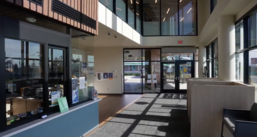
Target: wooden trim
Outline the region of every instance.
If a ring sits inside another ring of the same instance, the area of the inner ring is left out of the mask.
[[[83,135],[83,137],[88,137],[94,133],[99,129],[99,125],[98,125],[92,129],[88,132]]]
[[[85,31],[95,34],[98,34],[98,0],[60,0],[60,2],[62,2],[74,9],[89,17],[96,21],[96,27],[95,29],[88,26],[78,21],[65,16],[58,13],[52,11],[52,4],[53,0],[44,0],[42,4],[43,5],[39,5],[29,1],[30,0],[15,0],[17,1],[9,0],[5,0],[7,1],[17,5],[22,6],[25,8],[29,9],[40,14],[47,16],[56,20],[67,24],[82,30]]]

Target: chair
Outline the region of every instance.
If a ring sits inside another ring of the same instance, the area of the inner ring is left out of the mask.
[[[224,109],[223,112],[223,117],[221,133],[221,137],[225,137],[223,135],[223,130],[224,124],[232,134],[235,137],[257,137],[257,103],[254,103],[252,106],[250,111],[248,110],[242,110]]]

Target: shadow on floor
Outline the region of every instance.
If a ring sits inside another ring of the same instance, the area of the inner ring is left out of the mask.
[[[146,94],[136,102],[117,115],[103,126],[90,137],[190,137],[190,125],[188,121],[187,115],[186,104],[186,100],[182,99],[167,99],[166,97],[170,95],[162,94]],[[136,103],[140,101],[142,103]]]

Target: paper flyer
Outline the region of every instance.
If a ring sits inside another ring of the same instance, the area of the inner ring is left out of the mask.
[[[51,93],[51,101],[52,105],[57,105],[58,104],[58,100],[60,97],[60,91],[54,91],[52,92]]]
[[[79,89],[82,89],[86,88],[85,85],[86,84],[85,77],[79,77]]]
[[[151,83],[151,80],[147,80],[147,83]]]
[[[72,93],[72,103],[74,104],[78,102],[79,102],[79,94],[78,90],[73,90]]]
[[[73,104],[79,102],[79,98],[78,87],[78,79],[76,78],[72,78],[72,102]]]

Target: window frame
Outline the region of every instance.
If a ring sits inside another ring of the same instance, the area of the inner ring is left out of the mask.
[[[195,29],[197,30],[193,31],[196,33],[193,35],[180,35],[180,26],[179,19],[176,21],[178,21],[178,25],[177,32],[179,34],[175,35],[162,35],[162,21],[161,16],[162,4],[162,0],[159,0],[160,5],[159,13],[160,11],[159,26],[159,35],[146,35],[144,34],[144,30],[143,11],[144,6],[143,5],[143,0],[138,0],[140,1],[139,5],[140,9],[140,19],[141,23],[140,24],[141,28],[141,32],[139,32],[142,36],[147,37],[165,36],[198,36],[198,0],[195,0],[195,10],[194,8],[195,14],[195,27],[196,25]],[[125,0],[126,9],[125,20],[121,19],[116,13],[116,0],[112,0],[113,2],[113,9],[109,9],[105,4],[100,1],[99,2],[103,4],[106,8],[110,10],[119,18],[125,22],[130,26],[128,23],[128,1],[130,0]],[[136,13],[137,13],[136,8],[136,0],[133,0],[134,8],[136,12],[135,11],[134,14],[135,28],[133,28],[134,30],[138,32],[137,29],[140,27],[137,27],[137,23],[136,19],[137,17]],[[177,0],[178,14],[178,19],[179,17],[179,0]]]

